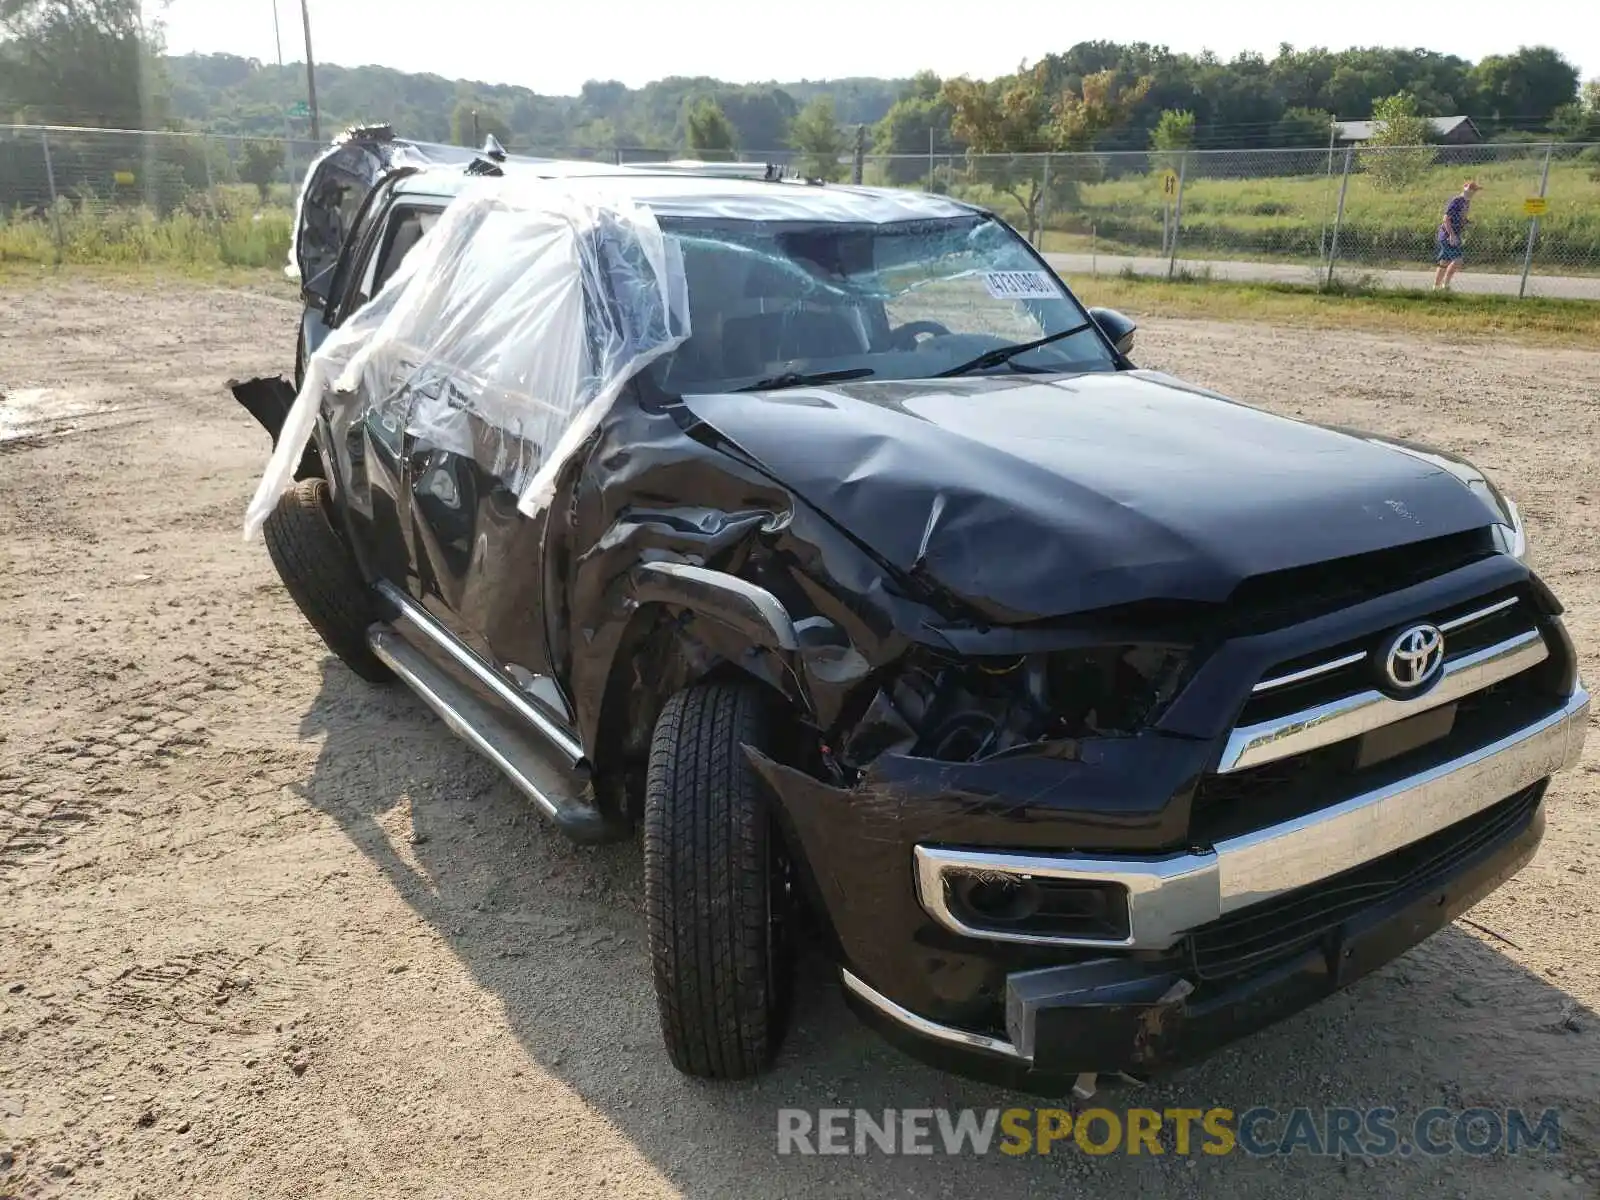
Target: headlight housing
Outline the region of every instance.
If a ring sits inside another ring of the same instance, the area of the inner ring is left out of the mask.
[[[1493,525],[1493,531],[1497,546],[1501,551],[1526,564],[1529,564],[1529,546],[1524,525],[1517,505],[1502,494],[1500,498],[1508,521]]]
[[[885,751],[953,763],[978,761],[1033,743],[1083,738],[1130,736],[1145,728],[1177,691],[1187,667],[1191,647],[1165,644],[1122,644],[1002,657],[954,658],[926,650],[914,650],[893,669],[843,742],[844,762],[859,769]]]

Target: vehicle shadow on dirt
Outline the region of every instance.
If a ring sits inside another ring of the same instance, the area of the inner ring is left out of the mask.
[[[1600,1152],[1591,1082],[1600,1076],[1600,1018],[1552,985],[1459,928],[1451,927],[1354,988],[1196,1067],[1148,1086],[1104,1091],[1096,1102],[1111,1108],[1381,1106],[1414,1113],[1432,1106],[1560,1109],[1565,1154],[1553,1160],[1340,1160],[1086,1156],[1070,1150],[1050,1156],[780,1157],[776,1151],[778,1109],[1012,1107],[1050,1102],[958,1079],[912,1061],[873,1034],[845,1008],[831,969],[814,947],[802,957],[793,1025],[775,1069],[754,1082],[716,1086],[685,1079],[672,1069],[659,1041],[641,909],[642,869],[637,842],[601,848],[573,847],[401,686],[372,690],[329,658],[321,691],[301,725],[302,737],[324,741],[316,766],[301,787],[306,800],[333,819],[416,913],[431,923],[480,988],[496,996],[533,1066],[566,1083],[628,1136],[659,1171],[687,1195],[872,1194],[967,1195],[984,1186],[1061,1194],[1075,1178],[1177,1193],[1214,1185],[1241,1196],[1270,1195],[1326,1172],[1344,1172],[1353,1191],[1365,1171],[1403,1173],[1402,1195],[1428,1184],[1464,1188],[1487,1175],[1497,1180],[1491,1195]]]

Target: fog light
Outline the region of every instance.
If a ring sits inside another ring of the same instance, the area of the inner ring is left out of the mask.
[[[1025,920],[1039,913],[1043,899],[1040,889],[1031,879],[1014,876],[991,877],[968,875],[957,878],[953,884],[957,903],[984,923],[1008,924]]]
[[[952,872],[945,876],[946,898],[951,912],[962,924],[972,929],[1009,933],[1119,941],[1128,937],[1128,895],[1122,886],[1103,882],[980,872]]]

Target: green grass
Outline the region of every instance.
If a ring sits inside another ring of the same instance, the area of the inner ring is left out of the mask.
[[[47,215],[0,214],[0,265],[19,264],[117,265],[156,264],[169,266],[262,268],[281,267],[287,259],[292,223],[292,211],[281,206],[255,210],[219,189],[214,208],[204,198],[164,217],[145,206],[91,206],[61,201]]]
[[[1520,266],[1529,229],[1522,200],[1538,193],[1540,161],[1530,158],[1475,166],[1428,166],[1402,187],[1385,187],[1371,174],[1357,168],[1350,177],[1339,241],[1341,260],[1379,267],[1431,261],[1441,208],[1470,174],[1484,186],[1473,202],[1467,246],[1470,260],[1477,266]],[[1184,255],[1314,262],[1321,258],[1337,212],[1342,154],[1334,154],[1334,173],[1250,178],[1187,177],[1183,191],[1181,246]],[[1057,197],[1045,215],[1046,249],[1086,251],[1094,245],[1107,254],[1159,254],[1162,244],[1163,198],[1159,173],[1078,184],[1075,196]],[[1553,162],[1547,189],[1550,210],[1541,221],[1536,256],[1543,273],[1600,272],[1600,164],[1585,161]],[[1023,212],[1014,198],[982,183],[957,183],[953,192],[994,208],[1016,224]],[[1267,170],[1271,159],[1195,157],[1196,171]],[[1312,169],[1314,154],[1299,164]]]
[[[1600,305],[1591,301],[1509,297],[1452,292],[1376,290],[1349,283],[1327,291],[1287,284],[1221,282],[1198,277],[1165,280],[1121,275],[1068,276],[1069,285],[1086,304],[1117,308],[1131,316],[1197,318],[1319,328],[1349,328],[1406,336],[1428,336],[1454,339],[1491,337],[1590,349],[1600,344]]]

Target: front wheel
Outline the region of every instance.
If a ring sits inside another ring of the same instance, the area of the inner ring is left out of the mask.
[[[691,687],[669,699],[655,727],[649,764],[644,817],[645,901],[654,984],[664,1041],[674,1066],[690,1076],[723,1080],[746,1078],[769,1066],[781,1040],[791,992],[788,874],[761,783],[740,747],[771,748],[770,697],[760,686],[734,684]]]
[[[378,684],[393,679],[391,671],[367,646],[367,628],[376,619],[373,598],[348,547],[335,529],[326,481],[319,478],[301,480],[282,496],[264,523],[263,534],[268,551],[288,593],[330,650],[362,678]]]

